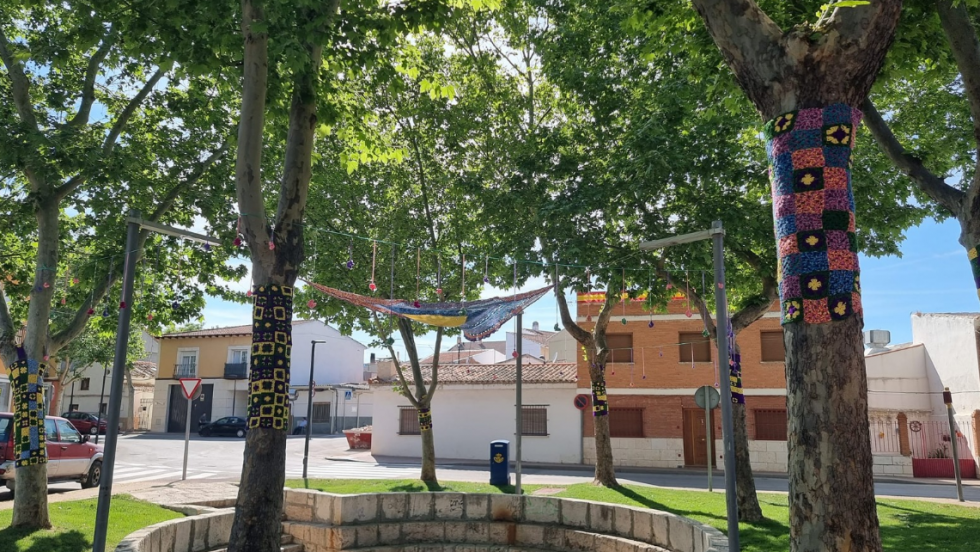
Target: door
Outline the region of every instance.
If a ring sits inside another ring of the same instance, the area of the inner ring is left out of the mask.
[[[187,412],[187,400],[184,396],[180,385],[170,385],[170,397],[168,405],[168,416],[167,431],[177,433],[184,432]],[[207,419],[211,419],[213,384],[201,384],[201,393],[197,400],[193,401],[191,416],[191,431],[196,432],[202,415],[206,415]]]
[[[707,439],[707,430],[705,424],[705,413],[703,409],[684,409],[683,414],[683,437],[685,466],[708,466],[708,458],[713,458],[713,454],[709,453],[709,443]],[[713,410],[710,422],[713,423]]]
[[[47,456],[47,472],[49,478],[58,477],[60,471],[61,451],[62,451],[58,433],[56,421],[50,418],[45,418],[45,436]]]
[[[83,444],[81,434],[65,420],[55,420],[58,428],[59,436],[60,461],[58,476],[62,478],[84,475],[88,469],[89,455],[89,448]]]

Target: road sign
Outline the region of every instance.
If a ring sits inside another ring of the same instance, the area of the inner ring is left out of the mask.
[[[712,409],[718,406],[720,401],[720,394],[713,386],[702,386],[696,391],[694,396],[696,404],[700,408],[705,408]],[[708,406],[705,405],[705,399],[706,395],[708,399]]]
[[[574,399],[574,405],[578,410],[583,410],[588,407],[589,401],[589,396],[584,394],[578,394]]]
[[[346,391],[345,392],[345,400],[350,400],[352,397],[352,391],[348,390]]]
[[[202,382],[201,378],[182,378],[179,380],[184,396],[189,400],[193,399],[195,395],[198,391]]]

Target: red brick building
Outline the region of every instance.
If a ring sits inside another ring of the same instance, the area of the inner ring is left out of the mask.
[[[660,467],[706,466],[709,454],[705,434],[705,411],[695,405],[694,393],[699,386],[718,384],[717,349],[703,334],[704,326],[696,308],[684,299],[680,297],[671,301],[664,313],[652,314],[645,309],[642,301],[633,301],[616,305],[607,333],[607,340],[612,350],[612,361],[606,366],[606,380],[615,464],[620,465]],[[775,303],[774,308],[762,318],[741,332],[737,340],[741,351],[742,377],[753,468],[760,471],[786,471],[786,392],[783,342],[778,307]],[[589,331],[604,299],[603,292],[578,295],[577,323]],[[594,463],[593,419],[590,409],[583,412],[583,462]],[[719,408],[712,410],[715,466],[721,467],[721,412]],[[588,360],[581,349],[578,356],[578,393],[589,394]]]

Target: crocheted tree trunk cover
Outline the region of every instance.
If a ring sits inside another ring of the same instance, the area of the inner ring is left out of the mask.
[[[248,423],[248,428],[261,428],[286,429],[289,415],[288,390],[290,371],[293,291],[291,287],[269,284],[253,287],[253,322]]]
[[[43,378],[46,365],[33,360],[27,360],[24,348],[17,348],[18,359],[10,368],[15,407],[14,418],[14,455],[16,467],[47,463],[43,414]]]
[[[980,259],[978,259],[978,249],[980,245],[978,245],[968,250],[968,256],[973,275],[978,292],[978,296],[980,296]]]
[[[818,324],[845,319],[862,311],[861,302],[851,172],[851,152],[862,113],[842,103],[820,108],[803,109],[778,116],[765,125],[772,192],[778,255],[778,276],[783,324],[795,323]]]
[[[592,385],[592,391],[593,413],[594,417],[609,415],[608,402],[606,387],[603,375],[600,374],[599,378]],[[599,366],[600,372],[604,370],[605,366]]]

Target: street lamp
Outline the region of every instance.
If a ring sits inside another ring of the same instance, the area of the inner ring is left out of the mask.
[[[99,411],[97,417],[96,431],[95,444],[99,444],[99,437],[101,422],[102,410],[102,406],[104,403],[104,399],[105,387],[106,379],[110,372],[110,371],[107,367],[104,371],[102,385],[102,389],[100,395]],[[107,432],[108,434],[108,427]]]
[[[303,464],[303,479],[307,480],[308,468],[309,445],[312,431],[313,391],[314,384],[313,380],[314,374],[314,370],[315,348],[317,344],[322,344],[326,342],[325,340],[311,340],[311,355],[310,372],[308,386],[308,403],[305,442]]]
[[[730,380],[730,373],[726,375],[724,367],[728,364],[729,355],[727,338],[718,332],[727,332],[728,321],[723,252],[723,238],[725,233],[721,221],[714,221],[710,229],[688,234],[675,236],[659,240],[644,242],[639,245],[641,250],[654,250],[709,239],[713,239],[713,256],[716,287],[715,291],[716,305],[716,340],[718,351],[718,366],[722,400],[723,434],[727,516],[729,547],[732,552],[740,552],[738,514],[736,499],[735,456],[733,437],[733,419]]]

